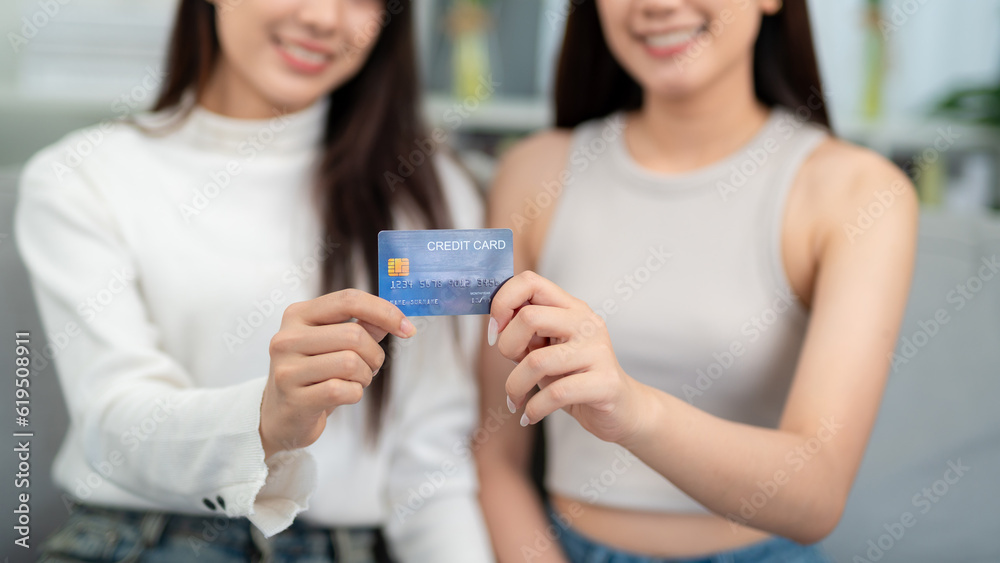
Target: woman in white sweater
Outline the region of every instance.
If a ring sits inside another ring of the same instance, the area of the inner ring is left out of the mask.
[[[172,37],[166,77],[153,113],[71,134],[35,157],[25,168],[16,220],[17,235],[47,331],[70,335],[55,359],[72,422],[53,470],[57,482],[77,504],[68,523],[44,544],[43,559],[63,561],[186,560],[281,560],[310,557],[310,561],[490,561],[492,557],[476,497],[476,477],[466,439],[475,422],[475,391],[468,364],[477,332],[444,320],[409,320],[393,305],[366,292],[376,277],[378,230],[400,228],[478,227],[482,211],[476,190],[456,165],[428,147],[418,117],[409,2],[363,0],[210,2],[183,0]]]

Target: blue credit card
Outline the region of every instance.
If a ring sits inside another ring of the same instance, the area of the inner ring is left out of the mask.
[[[488,314],[492,297],[500,286],[513,275],[512,231],[508,229],[480,229],[452,230],[443,229],[411,231],[381,231],[378,236],[379,258],[379,296],[399,307],[404,314],[411,316]]]

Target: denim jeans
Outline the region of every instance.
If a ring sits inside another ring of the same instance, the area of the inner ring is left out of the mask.
[[[570,526],[564,526],[550,506],[549,511],[549,519],[556,528],[562,548],[570,563],[832,563],[817,546],[805,546],[780,537],[776,537],[734,550],[693,558],[670,559],[651,557],[625,552],[596,542],[578,533]]]
[[[40,561],[51,563],[64,562],[119,562],[164,563],[180,561],[191,561],[207,563],[231,563],[253,561],[273,563],[299,562],[304,563],[391,563],[380,530],[372,528],[320,528],[297,520],[289,528],[270,538],[265,538],[246,518],[204,517],[154,512],[141,512],[78,505],[66,524],[46,540],[41,547]]]

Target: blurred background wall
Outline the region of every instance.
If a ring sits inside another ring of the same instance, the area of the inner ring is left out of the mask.
[[[903,163],[933,143],[942,124],[958,126],[959,136],[941,166],[926,174],[930,186],[919,186],[927,205],[996,205],[996,153],[976,157],[994,141],[996,128],[930,116],[935,106],[958,89],[997,85],[1000,80],[1000,4],[995,0],[810,0],[822,72],[836,130],[844,137],[870,146]],[[6,0],[0,7],[0,27],[6,36],[0,56],[0,167],[16,167],[32,153],[75,127],[143,108],[154,94],[142,85],[159,71],[175,0]],[[460,149],[493,152],[509,136],[517,136],[547,125],[550,113],[548,103],[554,57],[560,40],[565,11],[562,0],[424,0],[418,2],[421,63],[428,88],[427,113],[430,120],[457,131],[454,142]],[[455,102],[462,102],[462,72],[475,77],[486,71],[500,84],[495,93],[472,111],[453,112]],[[472,5],[486,17],[477,18],[455,8]],[[944,176],[950,177],[951,193],[940,191]],[[871,21],[871,5],[880,4],[878,21]]]

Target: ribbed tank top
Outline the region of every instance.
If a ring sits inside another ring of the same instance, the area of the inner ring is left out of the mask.
[[[764,125],[745,146],[720,161],[688,173],[667,175],[646,170],[632,159],[624,140],[625,119],[621,113],[583,123],[574,129],[564,182],[539,260],[538,272],[585,302],[604,317],[620,364],[632,378],[676,396],[721,419],[776,428],[784,405],[810,315],[790,287],[781,256],[781,228],[787,193],[804,160],[828,134],[822,128],[802,121],[785,109],[775,108]],[[553,492],[589,503],[625,508],[671,512],[707,512],[705,508],[618,445],[596,439],[561,409],[545,420],[547,452],[546,486]]]

